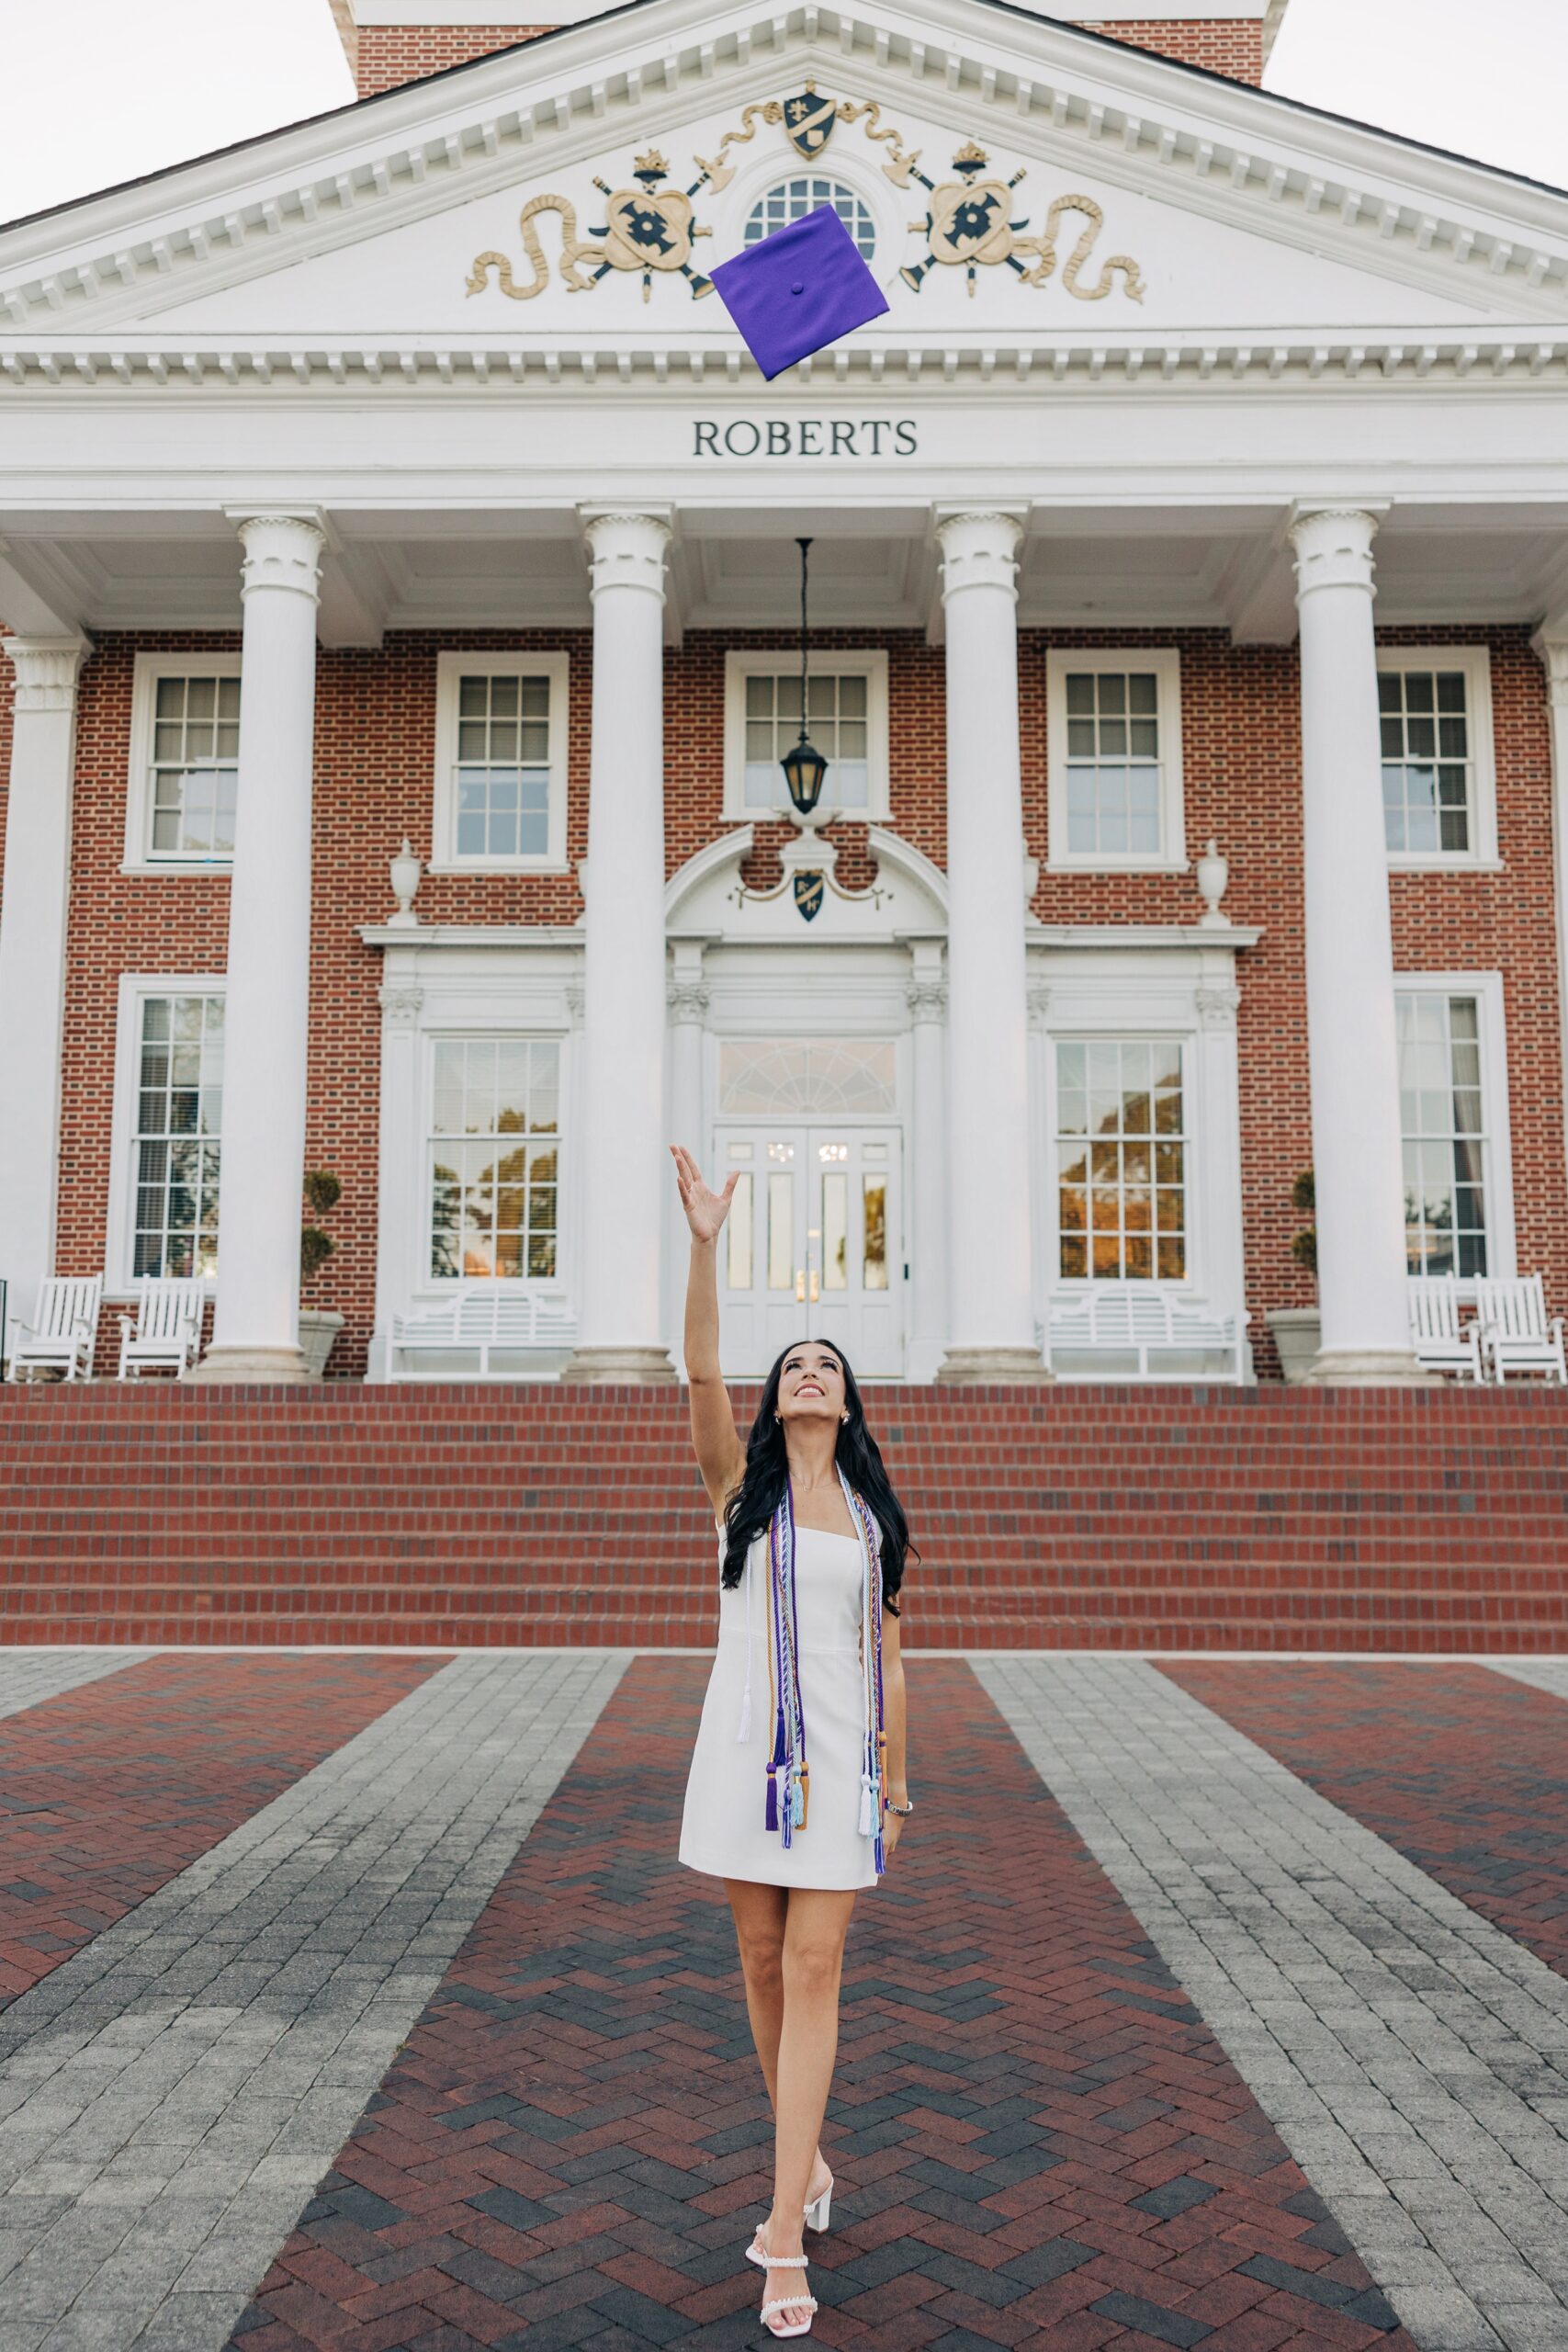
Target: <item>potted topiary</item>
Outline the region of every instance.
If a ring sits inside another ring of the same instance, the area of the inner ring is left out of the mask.
[[[299,1342],[305,1362],[305,1376],[310,1379],[322,1378],[333,1346],[346,1318],[334,1310],[301,1307],[299,1314]],[[302,1226],[300,1257],[301,1284],[309,1284],[335,1250],[335,1241],[317,1224],[310,1221]],[[341,1182],[330,1169],[308,1172],[302,1188],[311,1219],[329,1216],[341,1196]]]
[[[1265,1318],[1274,1338],[1284,1379],[1292,1385],[1306,1381],[1314,1367],[1321,1346],[1321,1316],[1318,1305],[1269,1309]],[[1310,1223],[1293,1234],[1290,1247],[1292,1259],[1315,1281],[1317,1267],[1316,1224]],[[1292,1189],[1292,1204],[1297,1212],[1312,1219],[1315,1216],[1314,1173],[1310,1168],[1297,1175]]]

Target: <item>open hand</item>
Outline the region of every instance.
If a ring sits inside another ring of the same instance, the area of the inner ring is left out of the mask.
[[[722,1193],[715,1193],[705,1183],[693,1156],[682,1147],[673,1144],[670,1148],[674,1163],[681,1199],[694,1238],[702,1242],[715,1241],[727,1218],[739,1171],[731,1171]]]

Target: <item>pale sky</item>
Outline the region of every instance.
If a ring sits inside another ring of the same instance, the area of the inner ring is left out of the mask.
[[[325,0],[0,0],[0,222],[344,103],[354,91]],[[1314,104],[1568,187],[1568,0],[1293,0],[1268,75],[1270,87]]]

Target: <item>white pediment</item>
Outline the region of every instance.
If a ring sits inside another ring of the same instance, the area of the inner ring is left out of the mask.
[[[484,345],[737,353],[739,345],[717,299],[699,290],[710,264],[740,249],[755,208],[795,176],[831,181],[861,206],[871,262],[890,312],[855,338],[857,361],[879,350],[1090,337],[1119,345],[1206,334],[1231,345],[1325,334],[1460,332],[1496,322],[1568,322],[1568,198],[976,0],[929,0],[867,20],[811,7],[772,20],[690,0],[650,0],[633,14],[590,23],[0,236],[0,345],[90,337],[395,350],[400,337]],[[814,86],[822,143],[803,158],[782,109]]]
[[[947,928],[947,879],[925,855],[886,827],[869,826],[866,843],[875,870],[869,887],[849,891],[838,887],[833,872],[837,854],[829,838],[792,835],[784,846],[779,881],[754,891],[746,888],[741,871],[755,848],[755,828],[749,822],[717,836],[679,868],[666,885],[665,919],[668,936],[730,944],[816,945],[943,937]],[[795,890],[795,873],[818,875],[821,887],[807,894],[815,911],[804,922]]]

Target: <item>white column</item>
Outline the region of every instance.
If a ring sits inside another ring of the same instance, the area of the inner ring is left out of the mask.
[[[378,993],[381,1014],[378,1159],[376,1310],[367,1375],[374,1382],[396,1376],[390,1352],[392,1317],[410,1311],[410,1261],[420,1245],[412,1237],[429,1231],[417,1190],[419,1117],[418,1085],[419,1024],[425,991],[416,982],[398,976],[384,981]]]
[[[34,1314],[39,1284],[53,1269],[77,681],[85,638],[0,639],[15,671],[15,698],[0,919],[0,1273],[9,1283],[9,1328]]]
[[[709,993],[703,978],[704,947],[700,942],[676,943],[666,989],[671,1046],[668,1137],[689,1148],[716,1190],[721,1187],[728,1170],[707,1165],[709,1144],[703,1119],[703,1056]],[[666,1199],[662,1232],[665,1272],[663,1323],[679,1363],[688,1251],[682,1244],[687,1234],[684,1216],[671,1182]]]
[[[909,1301],[908,1377],[915,1382],[931,1381],[941,1365],[948,1335],[946,1159],[947,1125],[945,1061],[947,990],[940,944],[918,944],[906,991],[912,1024],[912,1106],[908,1162],[903,1176],[910,1230],[911,1295]]]
[[[941,1378],[968,1382],[1045,1378],[1034,1335],[1032,1299],[1028,1086],[1015,575],[1021,525],[1006,513],[953,514],[939,525],[946,637],[947,865],[949,897],[949,1327]]]
[[[664,562],[670,534],[666,520],[651,514],[603,513],[587,519],[594,629],[588,858],[583,877],[585,906],[584,1005],[586,1043],[581,1127],[583,1224],[578,1348],[562,1377],[578,1380],[671,1380],[675,1375],[660,1335],[660,1245],[669,1174],[664,1133],[665,947],[662,763]]]
[[[1409,1338],[1393,956],[1382,788],[1373,607],[1373,514],[1333,508],[1300,514],[1292,525],[1301,631],[1305,955],[1322,1342],[1312,1379],[1325,1383],[1391,1383],[1420,1378]]]
[[[318,578],[322,533],[303,514],[265,514],[240,520],[243,548],[241,733],[227,966],[220,1259],[213,1343],[197,1376],[221,1381],[295,1380],[304,1377],[299,1341],[299,1247],[306,1108],[310,907],[310,832]]]
[[[1540,631],[1532,642],[1545,670],[1551,734],[1552,786],[1552,830],[1558,972],[1558,1001],[1564,1116],[1568,1118],[1568,630],[1560,627]]]
[[[1241,1317],[1246,1310],[1245,1226],[1241,1181],[1238,1018],[1240,997],[1229,955],[1205,956],[1205,974],[1193,993],[1198,1021],[1193,1093],[1203,1142],[1201,1203],[1202,1256],[1211,1304],[1221,1314]]]

